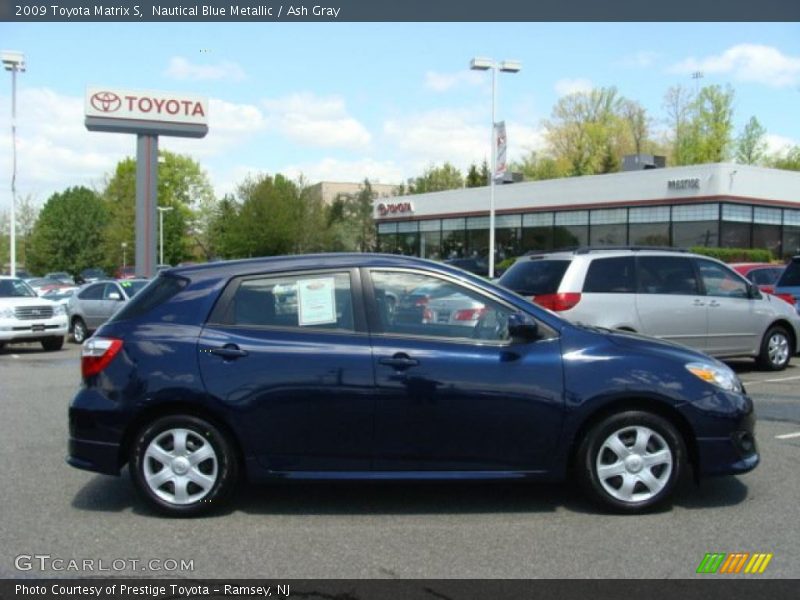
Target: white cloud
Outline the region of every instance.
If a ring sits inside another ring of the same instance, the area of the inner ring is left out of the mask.
[[[631,68],[647,68],[653,66],[661,56],[660,53],[652,51],[640,51],[624,57],[619,61],[620,66]]]
[[[353,160],[342,160],[328,157],[316,162],[285,166],[280,172],[296,180],[301,176],[311,183],[322,181],[342,181],[359,182],[367,178],[373,183],[398,184],[403,181],[403,169],[392,161],[381,161],[368,158]]]
[[[799,144],[796,140],[781,135],[768,133],[763,137],[767,145],[767,154],[784,154],[789,149]]]
[[[320,147],[336,147],[356,149],[367,147],[371,140],[371,135],[364,125],[347,113],[344,99],[338,96],[321,97],[310,93],[297,93],[280,98],[264,100],[262,104],[266,110],[266,123],[268,128],[278,132],[294,142],[302,145]]]
[[[670,72],[684,74],[699,71],[709,74],[731,74],[734,79],[742,82],[759,83],[775,87],[788,87],[800,83],[800,57],[787,55],[774,47],[756,44],[739,44],[729,48],[720,54],[698,59],[690,57],[670,67]]]
[[[575,93],[592,91],[593,85],[591,80],[584,78],[565,78],[557,81],[554,86],[555,90],[559,96],[564,96]]]
[[[478,86],[487,81],[486,76],[479,72],[467,70],[450,73],[441,73],[433,71],[426,72],[425,77],[425,87],[436,92],[444,92],[463,84],[465,85]]]
[[[188,59],[180,56],[176,56],[171,58],[167,68],[164,72],[165,76],[182,81],[232,81],[237,82],[245,79],[246,75],[242,67],[235,62],[227,61],[222,61],[215,64],[207,64],[203,65],[191,63]]]

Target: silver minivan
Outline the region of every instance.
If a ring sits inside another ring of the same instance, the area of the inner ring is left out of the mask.
[[[523,256],[500,278],[499,283],[572,321],[605,328],[632,331],[668,340],[698,349],[719,358],[750,356],[756,358],[760,367],[767,370],[784,370],[797,350],[800,337],[800,319],[793,306],[780,298],[760,292],[758,288],[720,261],[678,250],[585,248],[569,251]]]
[[[95,330],[104,323],[150,281],[145,279],[127,279],[115,281],[100,281],[88,284],[78,290],[70,297],[67,307],[69,318],[69,324],[73,339],[77,343],[82,343]]]

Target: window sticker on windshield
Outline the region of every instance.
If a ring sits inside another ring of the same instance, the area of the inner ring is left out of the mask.
[[[335,279],[331,277],[298,281],[297,285],[298,301],[298,320],[300,326],[304,326],[335,323],[337,321],[335,301]]]

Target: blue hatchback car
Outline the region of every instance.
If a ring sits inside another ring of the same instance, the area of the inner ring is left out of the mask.
[[[86,342],[82,351],[82,384],[69,409],[69,465],[108,474],[118,474],[127,462],[137,488],[152,506],[172,515],[195,515],[212,509],[229,497],[237,481],[362,479],[379,480],[561,480],[572,475],[603,506],[623,512],[639,512],[668,499],[682,475],[692,471],[696,477],[748,472],[758,464],[752,403],[732,369],[700,352],[650,338],[574,325],[506,290],[460,269],[416,258],[362,254],[333,254],[244,260],[173,269],[163,272]],[[414,305],[399,318],[398,307]]]

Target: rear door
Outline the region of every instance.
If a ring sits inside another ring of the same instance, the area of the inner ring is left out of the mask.
[[[102,316],[102,306],[106,283],[98,283],[89,286],[78,294],[78,300],[79,302],[78,311],[83,318],[88,328],[91,330],[97,329],[105,320]]]
[[[274,471],[365,471],[370,468],[373,442],[374,379],[370,345],[365,323],[358,270],[335,270],[247,276],[230,282],[201,335],[198,347],[201,373],[208,392],[242,416],[248,448],[252,448],[262,466]]]
[[[637,256],[637,280],[636,308],[641,326],[641,333],[654,336],[705,351],[708,328],[707,318],[707,299],[703,294],[697,273],[691,257],[677,254],[673,256]]]

